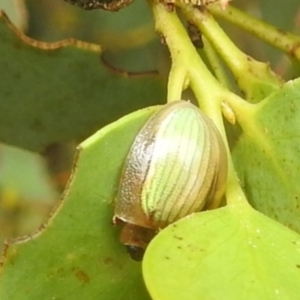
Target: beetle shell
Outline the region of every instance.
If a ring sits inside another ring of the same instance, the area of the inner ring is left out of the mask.
[[[223,193],[227,176],[227,157],[222,138],[211,120],[207,117],[194,105],[185,101],[176,101],[162,107],[151,117],[138,134],[130,150],[122,172],[120,185],[115,204],[115,219],[142,227],[150,228],[155,230],[162,228],[191,213],[218,206]]]

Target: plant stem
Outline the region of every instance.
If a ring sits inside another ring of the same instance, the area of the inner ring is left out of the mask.
[[[191,73],[195,73],[198,78],[198,83],[201,87],[199,101],[202,109],[208,109],[207,106],[213,105],[216,101],[216,95],[222,92],[222,90],[219,84],[199,58],[198,54],[191,42],[187,34],[185,29],[178,18],[176,12],[168,12],[163,4],[156,3],[152,5],[155,20],[156,28],[164,37],[170,51],[172,62],[172,71],[171,73],[172,79],[179,84],[178,79],[181,79],[180,87],[184,86],[184,80],[192,78]],[[170,89],[177,88],[179,87],[169,84]],[[172,95],[177,93],[170,90],[167,93]],[[173,79],[173,76],[177,78]]]
[[[215,50],[205,36],[202,37],[202,38],[204,46],[204,51],[212,69],[213,69],[214,72],[216,77],[221,84],[225,87],[229,88],[230,84],[227,75]]]
[[[250,16],[235,8],[229,5],[226,10],[222,10],[218,5],[209,5],[209,11],[214,15],[220,17],[233,24],[253,34],[259,38],[272,45],[275,47],[300,61],[300,40],[299,36],[294,35],[288,32],[285,32],[262,21]]]
[[[175,11],[171,12],[167,11],[164,5],[154,1],[150,2],[153,12],[157,31],[163,35],[170,51],[172,60],[172,69],[169,80],[168,91],[169,96],[168,101],[178,100],[178,86],[181,87],[185,86],[186,79],[189,82],[202,110],[212,119],[222,135],[227,150],[229,170],[226,195],[228,205],[235,205],[243,203],[247,203],[245,196],[239,184],[233,165],[225,132],[221,111],[221,105],[223,100],[227,98],[234,102],[244,102],[241,98],[230,92],[221,85],[210,72],[199,56],[195,48],[191,42],[187,33],[179,19]],[[174,86],[175,81],[178,85]]]
[[[224,60],[233,73],[238,85],[243,93],[246,95],[246,99],[251,102],[256,103],[263,99],[271,93],[281,87],[283,82],[277,75],[270,70],[269,65],[255,60],[244,53],[232,42],[214,19],[211,14],[206,11],[201,11],[193,6],[180,4],[181,9],[188,19],[191,22],[195,24],[206,38],[210,41],[212,45]]]
[[[188,79],[187,78],[186,70],[185,69],[175,65],[174,66],[174,62],[169,73],[168,88],[168,96],[167,102],[170,102],[182,99],[181,95],[183,90],[185,89],[185,84]]]

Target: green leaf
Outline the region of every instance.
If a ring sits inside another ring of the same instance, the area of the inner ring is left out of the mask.
[[[300,124],[300,79],[286,83],[283,88],[266,99],[254,109],[254,113],[248,116],[244,114],[243,133],[236,145],[233,152],[233,157],[238,176],[250,202],[256,209],[287,226],[295,230],[300,233],[300,188],[299,184],[300,172],[300,136],[299,132]]]
[[[27,25],[27,19],[28,15],[26,13],[25,5],[24,0],[17,1],[17,2],[9,0],[1,0],[0,3],[0,9],[6,12],[6,13],[12,21],[12,23],[16,25],[15,26],[21,30],[22,30],[26,29]]]
[[[0,67],[1,71],[0,92],[1,117],[0,122],[0,140],[9,144],[37,151],[52,143],[73,139],[81,139],[89,135],[99,128],[134,110],[153,104],[162,103],[166,98],[162,82],[162,77],[156,74],[130,76],[130,74],[114,71],[101,62],[102,51],[101,46],[71,39],[55,43],[43,43],[30,39],[19,32],[11,25],[3,13],[0,13]]]
[[[50,219],[37,233],[14,242],[9,242],[5,247],[0,280],[0,300],[45,299],[46,294],[48,299],[125,299],[149,299],[142,280],[141,265],[131,260],[124,247],[119,241],[119,228],[112,226],[113,208],[113,200],[118,187],[119,177],[125,157],[137,133],[157,107],[151,107],[137,112],[125,117],[101,130],[79,146],[74,172],[63,199],[59,206]]]
[[[300,291],[300,238],[297,234],[276,222],[255,211],[247,205],[242,207],[235,206],[194,214],[171,225],[159,233],[147,249],[143,263],[143,272],[145,281],[153,300],[191,300],[200,299],[204,300],[221,299],[227,300],[242,299],[251,300],[298,299]]]

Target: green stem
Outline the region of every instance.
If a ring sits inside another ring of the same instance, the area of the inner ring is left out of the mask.
[[[225,87],[229,88],[230,84],[226,72],[223,67],[219,57],[218,57],[216,52],[209,41],[203,36],[202,38],[204,46],[204,50],[205,54],[216,77],[221,84]]]
[[[233,205],[247,203],[245,196],[239,184],[233,165],[225,132],[221,111],[221,105],[223,100],[227,98],[234,102],[244,102],[239,97],[230,92],[221,85],[210,72],[199,56],[195,48],[191,42],[187,33],[179,19],[175,11],[171,12],[167,11],[165,6],[156,2],[150,2],[154,16],[157,31],[163,35],[170,51],[172,60],[172,71],[170,77],[168,88],[168,101],[178,100],[178,86],[173,86],[172,82],[177,82],[181,88],[185,85],[184,81],[188,80],[202,110],[212,119],[219,130],[224,140],[228,156],[228,166],[229,164],[228,181],[226,195],[228,204]],[[178,74],[175,68],[179,68]]]
[[[182,99],[181,94],[182,96],[182,92],[185,88],[187,79],[187,74],[185,69],[180,67],[173,64],[170,71],[169,75],[168,84],[168,97],[167,102],[170,102]]]
[[[209,5],[209,10],[212,14],[221,18],[253,34],[259,38],[272,45],[275,47],[300,61],[300,37],[287,32],[285,32],[258,19],[254,18],[231,6],[228,6],[226,10],[222,10],[218,5]]]
[[[164,37],[170,51],[172,62],[172,71],[171,75],[173,81],[173,74],[181,73],[181,76],[176,75],[177,78],[181,78],[182,81],[180,85],[181,87],[185,85],[184,80],[192,78],[191,73],[195,73],[198,78],[198,84],[201,85],[201,89],[199,97],[200,104],[202,109],[209,109],[206,107],[211,105],[215,106],[216,98],[221,98],[217,95],[223,92],[223,90],[219,84],[199,58],[198,54],[191,42],[182,24],[178,18],[176,13],[167,11],[164,5],[156,3],[152,5],[155,20],[156,28]],[[168,94],[177,95],[178,93],[169,89],[176,89],[179,87],[169,84]],[[179,68],[181,71],[174,71]],[[168,99],[171,100],[179,100],[177,99]],[[179,84],[178,79],[175,80]]]
[[[238,85],[247,98],[251,102],[258,102],[267,96],[272,92],[278,89],[282,84],[282,80],[274,73],[270,69],[268,64],[256,61],[244,53],[232,42],[214,19],[210,13],[206,12],[202,12],[191,5],[185,5],[181,4],[180,6],[183,12],[190,21],[196,25],[205,37],[209,40],[212,45],[224,60],[233,73]]]

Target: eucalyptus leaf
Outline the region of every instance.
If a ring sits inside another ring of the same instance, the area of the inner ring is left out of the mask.
[[[25,30],[27,27],[28,20],[27,19],[26,7],[24,1],[24,0],[13,1],[9,0],[0,0],[0,9],[5,11],[17,28],[21,30]]]
[[[146,284],[153,300],[193,300],[197,299],[206,300],[253,300],[298,299],[300,292],[300,236],[291,230],[272,220],[245,204],[241,206],[231,206],[211,211],[197,213],[176,222],[159,233],[149,246],[146,252],[143,263],[143,272]]]
[[[31,39],[16,30],[8,20],[4,13],[0,12],[0,68],[1,72],[0,89],[0,104],[1,108],[0,129],[0,140],[9,144],[36,151],[42,150],[46,146],[53,143],[75,139],[80,140],[95,132],[99,128],[134,110],[153,104],[162,103],[166,97],[163,88],[162,77],[157,74],[140,74],[135,76],[116,70],[106,65],[101,59],[103,52],[101,46],[71,39],[55,43],[44,43]]]
[[[111,299],[130,300],[150,299],[143,284],[140,264],[131,260],[124,247],[119,241],[119,228],[112,226],[113,208],[113,200],[118,187],[119,178],[124,160],[137,133],[157,108],[153,107],[133,113],[102,129],[79,146],[75,163],[75,169],[62,201],[47,223],[36,233],[14,242],[8,242],[5,247],[2,265],[0,272],[0,300],[45,299],[45,294],[48,299]]]
[[[300,124],[300,79],[286,83],[279,91],[274,93],[255,107],[254,113],[248,116],[244,113],[243,117],[245,120],[243,128],[243,132],[233,151],[233,157],[236,169],[241,183],[244,188],[250,203],[258,210],[276,220],[300,233],[300,188],[299,184],[300,172],[300,136],[299,132]]]

